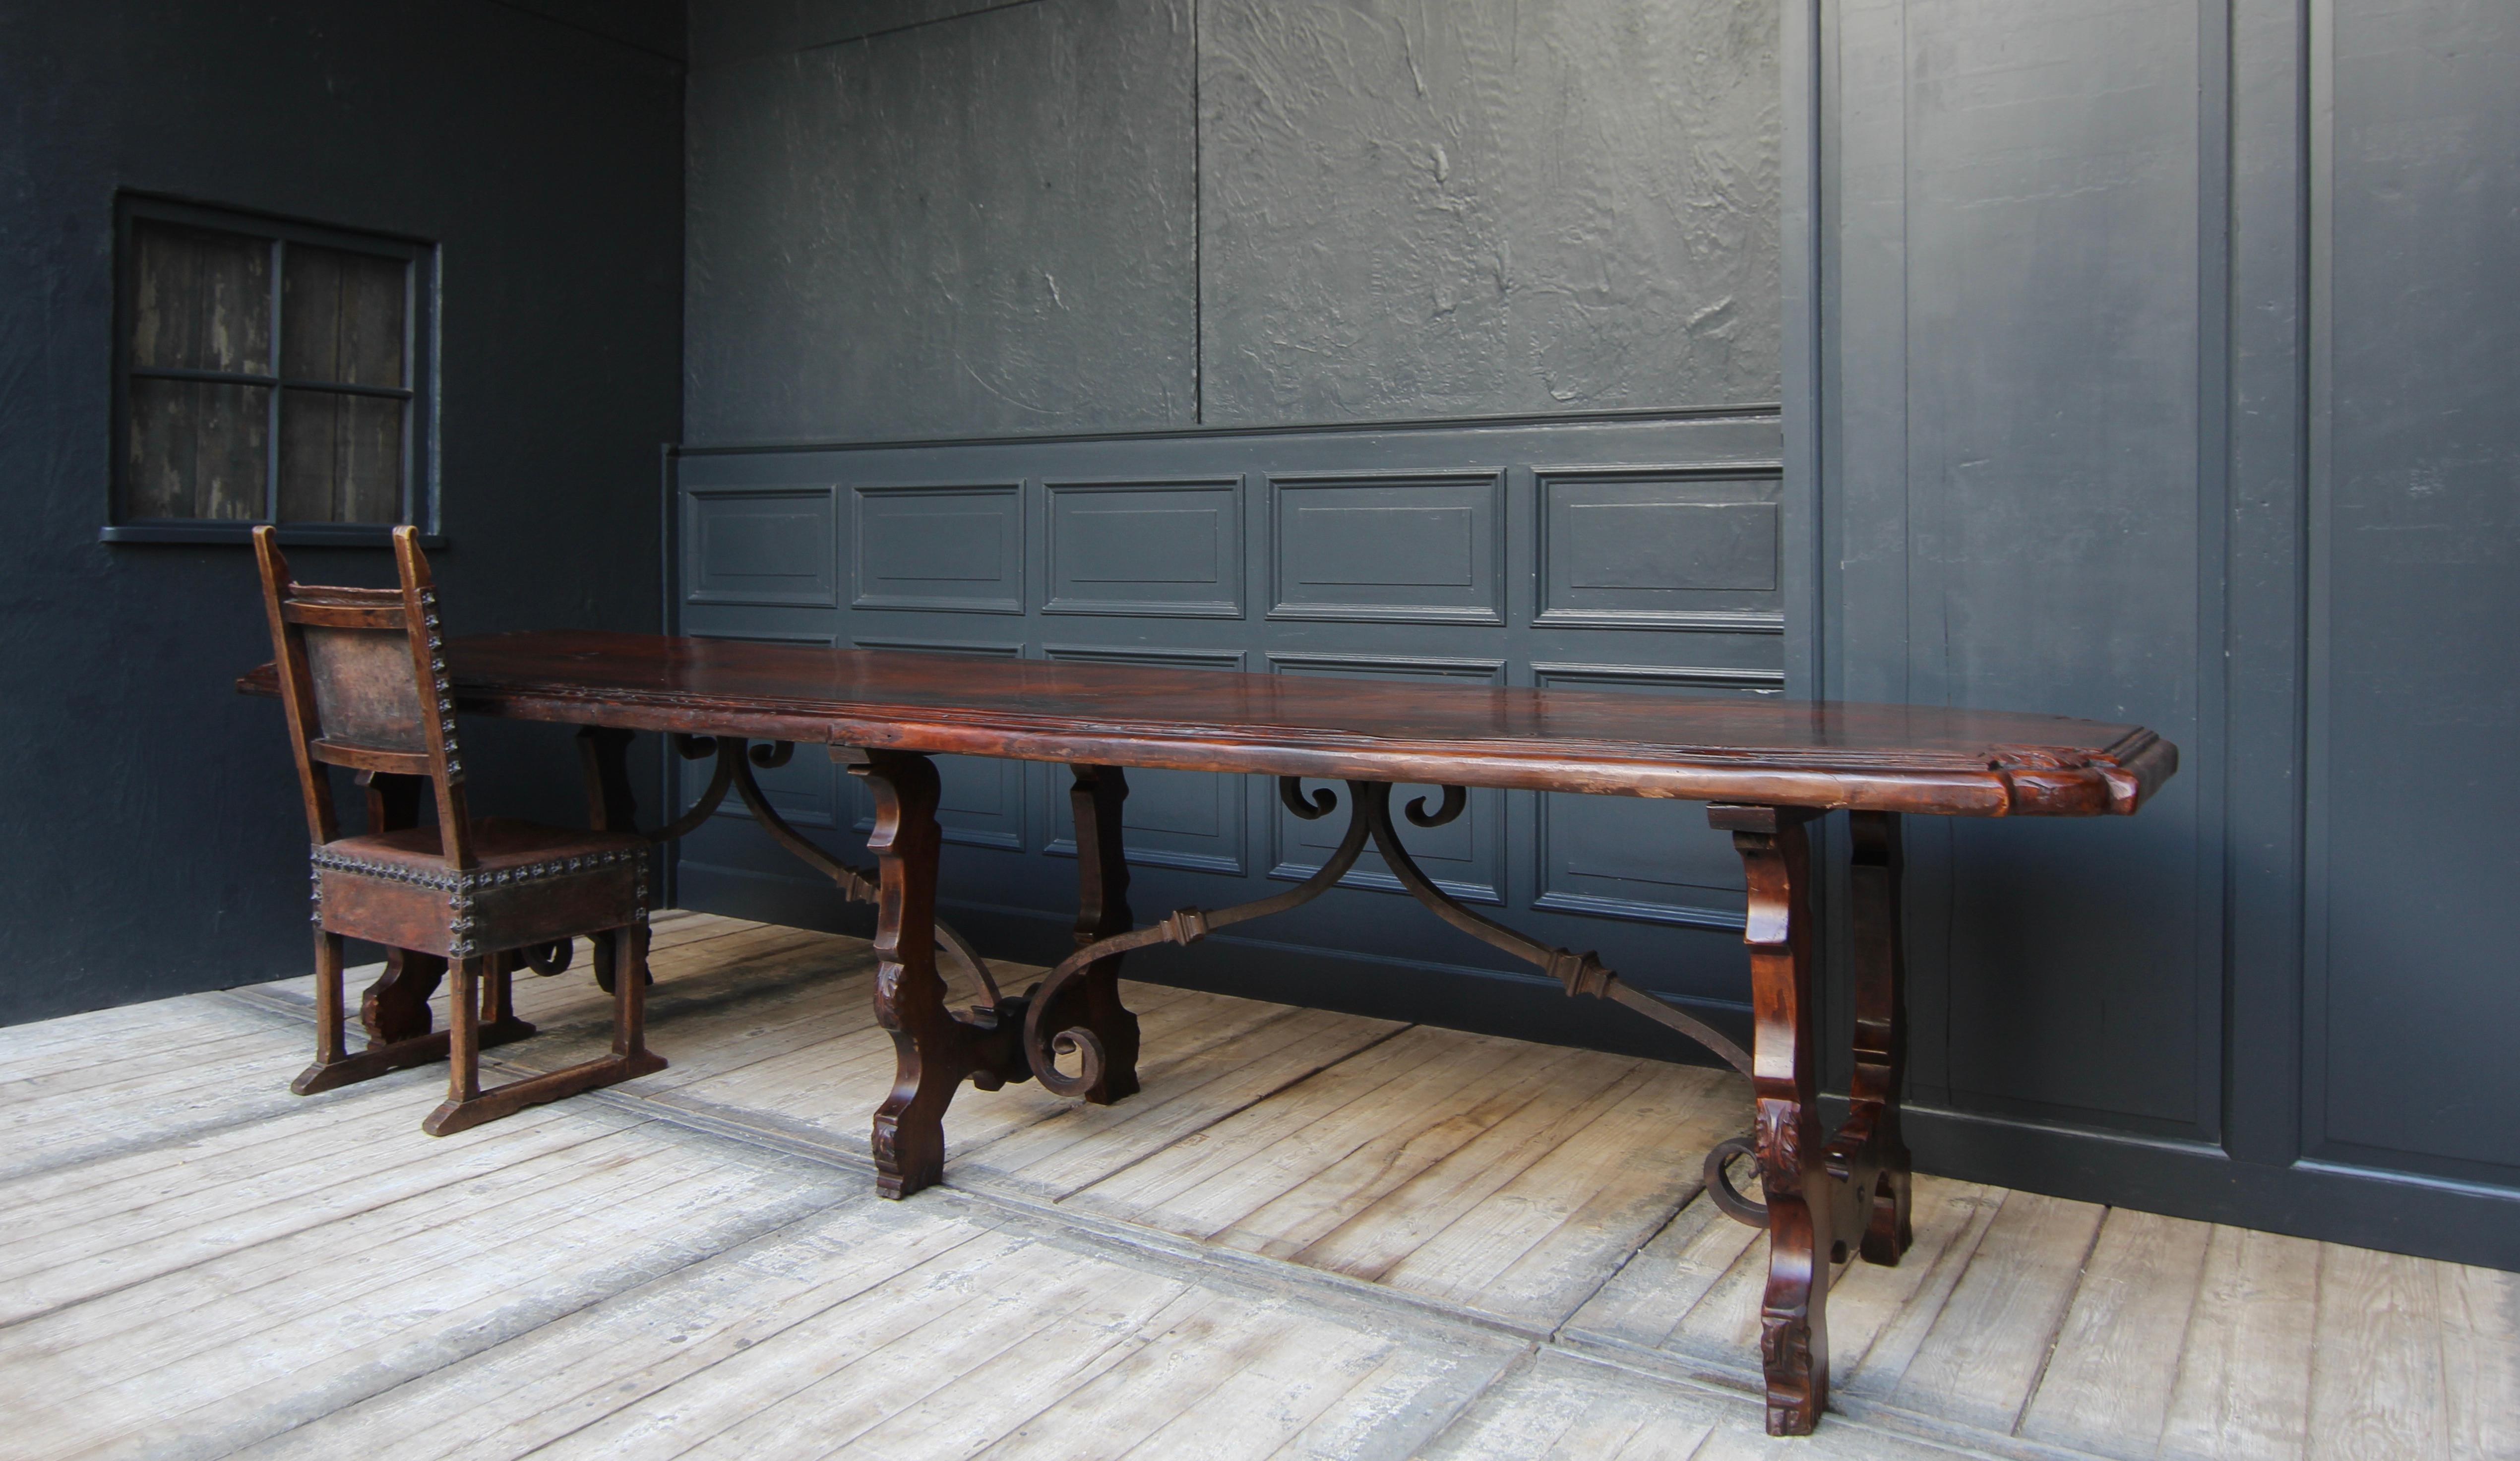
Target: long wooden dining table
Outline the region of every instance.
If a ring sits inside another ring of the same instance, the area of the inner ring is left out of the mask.
[[[1910,1157],[1899,1130],[1904,1035],[1901,817],[2133,815],[2177,767],[2177,748],[2143,728],[2038,715],[1947,708],[1314,678],[595,632],[535,632],[450,640],[444,655],[460,712],[579,725],[596,822],[626,831],[636,816],[623,753],[634,731],[667,732],[683,757],[714,761],[706,789],[653,839],[681,836],[736,794],[774,840],[878,908],[875,1012],[896,1046],[896,1081],[872,1121],[879,1191],[902,1198],[941,1179],[944,1112],[964,1080],[987,1089],[1025,1080],[1093,1103],[1134,1094],[1140,1032],[1116,985],[1123,955],[1293,908],[1329,891],[1371,847],[1407,891],[1444,921],[1543,969],[1574,995],[1611,999],[1694,1039],[1751,1078],[1755,1106],[1747,1131],[1704,1156],[1707,1196],[1771,1239],[1760,1340],[1771,1434],[1808,1434],[1825,1404],[1829,1371],[1824,1309],[1832,1262],[1898,1262],[1910,1245]],[[1400,827],[1439,827],[1461,815],[1471,786],[1704,801],[1712,826],[1731,833],[1745,868],[1752,1021],[1750,1049],[1584,954],[1545,946],[1453,901],[1411,860]],[[1025,995],[1000,993],[984,957],[935,917],[939,851],[937,753],[1067,764],[1081,870],[1076,949]],[[1287,811],[1310,820],[1332,815],[1342,798],[1301,778],[1345,782],[1346,832],[1324,866],[1279,895],[1222,908],[1185,908],[1139,927],[1129,907],[1120,816],[1128,766],[1275,775]],[[1855,1015],[1848,1115],[1834,1131],[1822,1126],[1809,822],[1834,810],[1849,813],[1849,911]],[[762,794],[753,772],[782,764],[800,746],[823,746],[873,793],[872,871],[851,866],[787,825]],[[433,972],[425,956],[398,955],[362,1004],[370,1039],[387,1041],[426,1028]],[[939,956],[978,981],[981,1003],[949,1009]],[[406,822],[416,810],[389,785],[370,788],[372,817]],[[1753,1160],[1763,1200],[1746,1198],[1728,1174],[1737,1157]],[[1440,801],[1391,806],[1399,784],[1441,786]],[[239,688],[270,693],[268,665]]]

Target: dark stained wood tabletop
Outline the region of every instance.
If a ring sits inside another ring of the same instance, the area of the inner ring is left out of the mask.
[[[1674,696],[989,658],[600,632],[533,632],[451,640],[445,651],[458,703],[466,711],[522,719],[1048,761],[1623,794],[1762,804],[1978,816],[2131,814],[2177,768],[2177,748],[2143,728],[2022,713],[1726,696]],[[268,666],[240,682],[241,689],[270,691]]]

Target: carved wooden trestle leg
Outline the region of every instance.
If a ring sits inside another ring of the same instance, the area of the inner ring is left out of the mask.
[[[1139,1025],[1117,992],[1120,952],[1098,947],[1131,926],[1119,814],[1128,789],[1118,767],[1077,766],[1072,798],[1080,863],[1080,908],[1075,941],[1098,953],[1060,965],[1065,976],[1017,996],[1001,996],[984,963],[933,917],[940,834],[934,816],[939,786],[933,764],[922,754],[836,749],[832,753],[869,785],[878,809],[869,848],[877,857],[876,1018],[893,1036],[897,1081],[874,1118],[871,1141],[881,1196],[903,1198],[941,1180],[944,1151],[942,1116],[964,1079],[986,1090],[1034,1078],[1045,1066],[1027,1058],[1023,1040],[1049,1010],[1070,1050],[1085,1046],[1080,1075],[1065,1079],[1051,1065],[1048,1079],[1060,1091],[1102,1104],[1136,1093]],[[939,938],[951,938],[958,956],[978,974],[988,1002],[959,1011],[950,1008],[936,965]],[[749,786],[749,774],[737,773],[738,789]]]
[[[1820,1127],[1816,970],[1812,953],[1811,870],[1806,823],[1821,814],[1808,809],[1717,805],[1709,808],[1710,823],[1732,834],[1750,885],[1746,929],[1753,977],[1755,1140],[1723,1143],[1708,1159],[1709,1195],[1729,1214],[1765,1226],[1770,1238],[1769,1274],[1762,1303],[1761,1347],[1771,1435],[1809,1435],[1825,1405],[1829,1379],[1825,1306],[1832,1265],[1857,1251],[1868,1262],[1895,1265],[1909,1247],[1909,1159],[1899,1134],[1897,1096],[1905,1040],[1899,919],[1899,831],[1895,814],[1854,813],[1852,881],[1857,1001],[1856,1071],[1849,1120],[1832,1137]],[[1749,1203],[1731,1187],[1724,1164],[1746,1145],[1756,1160],[1766,1202]]]
[[[1020,1000],[960,1013],[948,1008],[936,964],[937,932],[934,913],[940,833],[935,818],[939,787],[935,768],[926,755],[836,749],[832,753],[868,785],[876,805],[876,824],[867,844],[878,860],[875,1014],[890,1034],[896,1050],[896,1083],[874,1117],[871,1143],[880,1196],[904,1198],[941,1180],[944,1153],[942,1117],[962,1080],[975,1078],[993,1086],[1029,1077],[1016,1040],[1022,1026]]]
[[[1122,809],[1128,790],[1123,770],[1115,766],[1075,766],[1070,801],[1079,860],[1080,908],[1073,939],[1080,951],[1132,929],[1135,920],[1126,897],[1129,877],[1122,837]],[[1105,1104],[1136,1093],[1140,1088],[1135,1070],[1141,1039],[1137,1017],[1122,1004],[1117,983],[1124,954],[1112,952],[1088,962],[1054,1001],[1044,1000],[1037,1025],[1053,1030],[1079,1028],[1091,1031],[1102,1048],[1102,1067],[1077,1095],[1091,1103]]]
[[[1851,878],[1855,1010],[1854,1059],[1848,1123],[1830,1148],[1831,1168],[1852,1170],[1860,1147],[1869,1142],[1879,1161],[1870,1216],[1861,1243],[1862,1258],[1878,1264],[1895,1265],[1911,1247],[1911,1161],[1900,1128],[1899,1092],[1906,1059],[1904,936],[1900,905],[1903,859],[1901,824],[1897,813],[1851,813]]]
[[[902,1197],[941,1179],[944,1109],[965,1078],[987,1087],[1032,1077],[1054,1091],[1108,1102],[1136,1090],[1137,1021],[1117,1001],[1119,957],[1161,942],[1188,946],[1224,927],[1293,908],[1329,891],[1372,844],[1406,890],[1452,925],[1539,965],[1578,994],[1615,999],[1700,1040],[1753,1079],[1755,1137],[1723,1142],[1706,1160],[1709,1196],[1724,1212],[1768,1230],[1771,1267],[1763,1298],[1761,1349],[1772,1435],[1808,1435],[1827,1401],[1826,1302],[1831,1266],[1857,1253],[1873,1263],[1896,1264],[1909,1247],[1909,1157],[1900,1135],[1898,1096],[1905,1047],[1897,816],[1854,813],[1852,881],[1857,1015],[1851,1115],[1833,1136],[1820,1125],[1817,985],[1807,827],[1815,809],[1712,805],[1710,823],[1732,834],[1747,874],[1754,1041],[1749,1051],[1662,999],[1623,982],[1595,955],[1552,949],[1461,907],[1424,876],[1399,839],[1388,783],[1348,782],[1351,822],[1335,852],[1301,884],[1268,898],[1220,909],[1185,908],[1132,930],[1118,822],[1126,782],[1117,768],[1078,767],[1073,794],[1083,893],[1075,951],[1026,995],[959,1013],[948,1008],[936,965],[937,775],[924,755],[834,750],[875,792],[878,819],[870,846],[879,860],[877,1016],[896,1041],[897,1084],[875,1118],[874,1145],[881,1193]],[[1307,820],[1328,815],[1337,798],[1282,777],[1281,802]],[[1440,807],[1411,802],[1406,820],[1437,827],[1462,814],[1467,794],[1447,786]],[[1725,1173],[1732,1157],[1755,1158],[1766,1202],[1744,1199]]]

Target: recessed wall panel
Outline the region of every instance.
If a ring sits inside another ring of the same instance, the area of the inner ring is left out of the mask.
[[[968,486],[856,487],[852,494],[854,571],[853,608],[1020,614],[1023,606],[1023,514],[1020,483]]]
[[[1047,613],[1239,618],[1243,613],[1242,509],[1239,478],[1190,482],[1048,482]]]
[[[832,608],[836,603],[836,546],[831,486],[764,489],[690,489],[684,494],[683,577],[686,600],[692,603]]]
[[[1542,470],[1535,473],[1539,510],[1539,623],[1571,627],[1780,629],[1780,479],[1773,475],[1716,475],[1685,469]]]
[[[2327,261],[2329,356],[2311,409],[2327,427],[2325,457],[2314,465],[2309,649],[2308,904],[2302,1113],[2305,1151],[2316,1157],[2520,1189],[2520,957],[2519,782],[2506,771],[2520,736],[2520,421],[2511,404],[2520,382],[2520,6],[2422,0],[2389,7],[2333,5],[2333,145],[2317,256]]]
[[[1505,622],[1503,545],[1504,471],[1436,474],[1273,477],[1273,618],[1499,625]]]

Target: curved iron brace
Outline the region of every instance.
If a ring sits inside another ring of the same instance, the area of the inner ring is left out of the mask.
[[[1043,1012],[1054,1007],[1063,987],[1085,969],[1103,958],[1162,943],[1190,945],[1218,929],[1289,910],[1315,900],[1335,885],[1361,857],[1369,835],[1364,819],[1352,808],[1348,829],[1327,863],[1299,884],[1274,896],[1219,909],[1181,908],[1156,923],[1086,945],[1061,961],[1028,994],[1023,1047],[1033,1075],[1046,1088],[1063,1095],[1078,1095],[1095,1085],[1105,1065],[1100,1040],[1088,1029],[1076,1028],[1051,1033],[1042,1028]],[[1280,777],[1280,798],[1292,814],[1306,820],[1320,819],[1337,806],[1336,795],[1325,787],[1306,799],[1296,777]],[[1075,1077],[1062,1074],[1056,1063],[1060,1056],[1075,1056],[1081,1069]],[[1352,798],[1361,783],[1349,782]]]
[[[676,840],[697,829],[714,814],[732,787],[735,760],[722,753],[718,737],[678,733],[668,737],[675,751],[685,760],[697,760],[713,755],[716,759],[708,785],[684,815],[662,828],[642,835],[653,845]]]
[[[1433,883],[1417,865],[1400,841],[1390,817],[1390,787],[1383,783],[1367,783],[1361,809],[1387,867],[1411,894],[1446,922],[1498,949],[1535,964],[1564,985],[1569,995],[1589,995],[1615,1000],[1696,1041],[1747,1076],[1751,1070],[1750,1054],[1721,1033],[1651,995],[1623,982],[1591,952],[1579,954],[1545,945],[1462,907]],[[1440,826],[1456,819],[1467,802],[1464,788],[1446,786],[1442,806],[1428,815],[1423,798],[1413,800],[1405,810],[1409,821],[1422,827]]]
[[[514,955],[536,976],[549,977],[565,972],[572,963],[573,942],[564,940],[543,945],[531,946],[512,952]]]
[[[1756,1168],[1757,1156],[1754,1135],[1745,1133],[1716,1144],[1707,1155],[1703,1168],[1703,1185],[1711,1200],[1720,1211],[1738,1221],[1763,1229],[1768,1226],[1768,1208],[1764,1203],[1751,1201],[1732,1185],[1729,1171],[1730,1163],[1736,1158],[1749,1158]]]
[[[1621,980],[1591,952],[1579,955],[1542,944],[1462,908],[1423,873],[1407,852],[1391,819],[1389,783],[1348,781],[1352,812],[1347,832],[1328,861],[1302,883],[1282,894],[1218,910],[1182,908],[1154,924],[1085,946],[1060,962],[1030,996],[1023,1049],[1035,1077],[1048,1089],[1072,1096],[1092,1086],[1102,1069],[1102,1053],[1093,1033],[1080,1027],[1045,1035],[1041,1016],[1070,978],[1102,958],[1163,943],[1190,945],[1215,929],[1291,909],[1319,897],[1346,874],[1371,840],[1403,887],[1445,921],[1501,950],[1538,965],[1563,984],[1569,992],[1613,999],[1693,1040],[1747,1075],[1751,1056],[1722,1033]],[[1467,806],[1466,787],[1446,785],[1439,805],[1430,811],[1424,798],[1412,799],[1403,812],[1417,827],[1440,827],[1458,819]],[[1289,813],[1307,821],[1322,819],[1336,807],[1336,795],[1325,787],[1306,796],[1297,777],[1279,778],[1280,800]],[[1057,1069],[1058,1057],[1073,1055],[1080,1063],[1080,1074],[1066,1077]]]
[[[877,875],[839,861],[796,831],[769,805],[754,776],[754,768],[777,769],[791,760],[794,744],[786,741],[753,743],[741,736],[673,735],[674,749],[688,761],[714,754],[715,764],[709,783],[690,809],[670,824],[645,836],[655,844],[684,836],[705,822],[733,789],[757,823],[788,853],[832,880],[844,897],[857,902],[876,904],[880,893]],[[985,995],[984,1010],[994,1012],[1005,1000],[987,963],[960,933],[939,919],[933,924],[939,946],[975,980]]]

